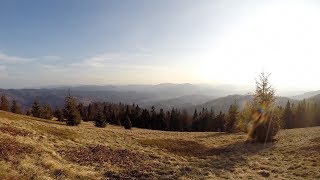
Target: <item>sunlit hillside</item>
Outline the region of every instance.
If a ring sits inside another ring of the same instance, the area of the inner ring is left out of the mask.
[[[235,134],[204,132],[197,133],[179,132],[169,132],[138,129],[126,130],[122,127],[109,125],[105,128],[98,128],[89,122],[84,122],[76,127],[70,127],[57,121],[41,119],[0,111],[0,179],[123,179],[127,178],[146,179],[175,179],[179,178],[196,179],[242,178],[246,179],[250,178],[254,179],[261,178],[316,179],[320,179],[320,127],[307,128],[303,129],[283,130],[278,133],[275,142],[266,144],[245,144],[246,135],[241,133]]]

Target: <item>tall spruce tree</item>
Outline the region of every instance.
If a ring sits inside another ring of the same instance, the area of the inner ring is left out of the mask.
[[[86,118],[85,115],[85,110],[83,109],[85,109],[83,104],[81,103],[80,102],[77,106],[77,108],[80,114],[81,118],[81,119],[85,119]]]
[[[32,107],[31,112],[34,117],[36,117],[40,118],[41,116],[41,107],[39,101],[35,100]]]
[[[228,112],[228,116],[226,121],[225,128],[226,132],[234,132],[235,130],[235,124],[238,118],[238,114],[239,114],[238,108],[236,104],[232,105],[230,105]]]
[[[9,111],[9,104],[7,99],[5,95],[3,95],[2,94],[1,99],[0,109],[4,111]]]
[[[132,123],[129,116],[130,112],[129,106],[127,104],[126,109],[125,116],[124,125],[125,129],[131,129],[132,127]]]
[[[280,127],[275,124],[278,121],[272,121],[278,119],[273,112],[274,110],[273,104],[275,100],[275,91],[271,85],[269,81],[269,75],[267,75],[263,72],[259,77],[259,80],[256,81],[256,88],[254,96],[254,101],[253,106],[255,109],[258,116],[254,119],[252,123],[252,127],[249,131],[248,138],[249,136],[249,141],[253,140],[253,139],[259,142],[273,141],[272,140],[274,136],[275,136],[279,129],[275,127]]]
[[[30,109],[29,108],[26,112],[27,117],[28,116],[31,116],[32,114]]]
[[[124,125],[125,129],[131,129],[132,128],[132,124],[130,119],[128,114],[127,116],[126,114],[125,122],[124,120]]]
[[[21,110],[17,103],[15,99],[12,101],[11,113],[12,111],[12,113],[21,114]]]
[[[106,127],[107,123],[106,117],[105,116],[101,107],[100,106],[97,110],[97,112],[95,114],[94,120],[96,128],[97,127],[102,127],[102,128]]]
[[[286,129],[293,128],[293,113],[291,109],[291,106],[289,101],[287,101],[286,107],[285,107],[282,119],[283,119],[285,125],[284,125]]]
[[[68,95],[65,99],[64,116],[66,119],[66,124],[70,126],[76,126],[80,124],[81,122],[81,117],[76,105],[76,101],[75,98],[70,95]]]
[[[54,117],[53,116],[52,110],[49,104],[45,104],[41,109],[41,118],[47,119],[50,120]]]
[[[64,121],[63,111],[58,107],[56,107],[54,114],[54,115],[57,119],[57,121]]]

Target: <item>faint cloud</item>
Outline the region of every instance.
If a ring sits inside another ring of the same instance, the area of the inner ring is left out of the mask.
[[[8,72],[6,67],[1,65],[0,66],[0,78],[4,78],[8,77]]]
[[[54,60],[52,61],[62,60],[63,58],[59,56],[43,56],[42,59],[47,60]]]
[[[73,65],[77,66],[81,66],[97,68],[112,67],[134,66],[140,65],[147,59],[145,58],[151,55],[147,53],[103,53],[105,54],[100,54],[83,60],[82,62],[73,64]]]
[[[34,58],[26,58],[14,56],[8,55],[2,52],[0,52],[0,62],[11,63],[13,64],[18,63],[22,63],[29,62],[35,60]]]
[[[111,60],[116,59],[114,58],[121,59],[121,55],[120,54],[104,53],[106,54],[102,54],[94,56],[84,60],[81,64],[93,67],[105,67],[108,63]]]
[[[66,69],[66,67],[64,66],[56,65],[42,64],[41,63],[40,68],[44,69],[48,71],[65,71]]]

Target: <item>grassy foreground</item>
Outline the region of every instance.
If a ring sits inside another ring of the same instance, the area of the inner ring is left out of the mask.
[[[29,117],[0,111],[0,179],[134,179],[221,179],[225,178],[248,179],[276,178],[281,179],[320,179],[320,127],[288,130],[282,130],[277,136],[277,141],[266,145],[260,144],[244,144],[246,135],[241,133],[237,134],[211,133],[166,132],[138,129],[126,130],[120,127],[109,125],[105,128],[96,128],[92,123],[84,122],[79,127],[70,127],[58,122]]]

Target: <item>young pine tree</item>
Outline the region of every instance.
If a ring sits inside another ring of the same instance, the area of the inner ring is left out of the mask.
[[[106,127],[107,123],[107,121],[102,109],[100,108],[99,107],[95,115],[94,119],[95,125],[96,127],[100,127],[102,128]]]
[[[277,127],[281,127],[274,123],[280,123],[278,115],[274,110],[273,104],[275,100],[275,91],[270,84],[269,79],[269,75],[265,75],[265,73],[261,73],[258,81],[256,81],[256,88],[254,96],[254,100],[253,107],[255,108],[257,116],[255,116],[248,134],[248,141],[255,140],[259,142],[270,142],[279,130]]]
[[[131,129],[132,128],[132,124],[130,119],[128,115],[127,114],[124,122],[124,125],[125,129]]]
[[[57,121],[62,121],[60,122],[64,121],[63,111],[59,108],[57,106],[54,113],[54,115],[57,119]]]
[[[293,111],[292,113],[290,102],[288,101],[284,110],[284,112],[282,118],[284,122],[285,125],[283,126],[287,129],[293,128]]]
[[[51,108],[49,104],[45,104],[41,110],[41,117],[45,119],[51,120],[53,118],[53,114]]]
[[[34,117],[36,117],[40,118],[41,116],[41,107],[39,101],[35,100],[32,107],[31,112]]]
[[[226,132],[234,132],[235,130],[235,124],[238,118],[238,114],[239,114],[238,108],[236,104],[232,105],[230,105],[228,112],[227,120],[226,121],[225,128]]]
[[[29,108],[26,113],[27,116],[32,116],[31,110]]]
[[[76,126],[80,124],[81,122],[81,117],[79,112],[77,108],[75,98],[70,95],[65,98],[64,116],[66,119],[66,124],[70,126]]]
[[[0,110],[7,111],[9,111],[9,104],[7,99],[5,95],[2,95],[1,98]]]
[[[16,101],[17,100],[13,100],[12,103],[11,111],[12,113],[21,114],[21,110]]]

